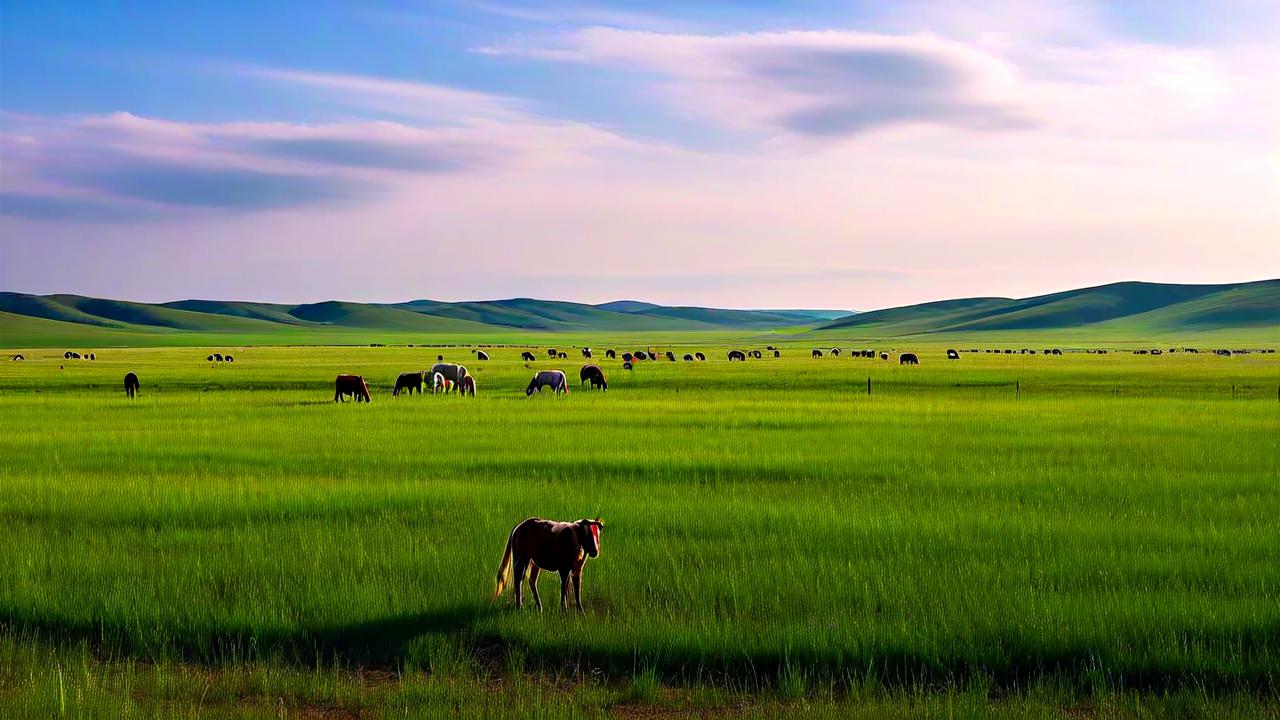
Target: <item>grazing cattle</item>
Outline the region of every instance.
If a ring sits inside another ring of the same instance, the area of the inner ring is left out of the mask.
[[[632,354],[628,352],[624,352],[622,355],[622,358],[625,363],[631,363],[634,359]]]
[[[819,358],[823,357],[822,351],[818,349],[813,349],[811,354],[813,358]]]
[[[64,352],[64,359],[71,359],[73,354],[71,351],[68,351]]]
[[[140,387],[139,377],[135,373],[129,371],[124,378],[124,389],[127,397],[131,399],[135,397]]]
[[[488,354],[484,351],[476,351],[476,359],[482,361],[486,361],[490,359]]]
[[[755,359],[762,359],[762,353],[758,350],[754,350],[750,352],[751,357]]]
[[[699,361],[705,361],[705,355],[701,352],[695,352],[694,355],[696,360]]]
[[[371,396],[367,385],[362,375],[341,374],[336,377],[335,384],[335,394],[334,401],[338,402],[345,396],[353,396],[356,402],[371,402]]]
[[[616,351],[613,349],[607,349],[605,353],[607,359],[616,359]]]
[[[224,355],[224,361],[230,363],[230,362],[234,362],[234,358],[230,355],[226,355],[225,357]]]
[[[474,397],[476,394],[476,386],[474,376],[467,374],[469,375],[464,376],[458,386],[458,391],[461,396],[470,396]]]
[[[420,395],[423,390],[424,376],[424,372],[406,372],[399,375],[395,383],[393,391],[393,396],[398,396],[401,390],[405,390],[410,396],[416,390]]]
[[[1051,352],[1051,354],[1056,355],[1061,355],[1063,352],[1059,349],[1054,348]]]
[[[633,369],[633,364],[629,361],[624,361],[622,367],[624,370],[628,370],[628,371]]]
[[[515,527],[509,536],[497,574],[494,601],[501,596],[514,577],[514,601],[518,608],[523,607],[523,584],[527,572],[530,589],[538,611],[543,610],[536,583],[542,570],[560,574],[562,608],[568,610],[569,590],[571,582],[578,612],[583,612],[581,597],[581,579],[586,559],[599,557],[603,521],[584,519],[571,523],[529,518]]]
[[[768,346],[766,346],[766,350],[771,351],[776,351],[776,349],[774,346],[770,345]]]
[[[649,359],[645,351],[635,351],[633,355],[634,359],[643,361]]]
[[[732,350],[728,352],[728,360],[731,362],[736,360],[745,362],[746,356],[742,351],[736,350]]]
[[[567,359],[567,354],[563,352],[559,352],[557,355],[558,360],[559,359]]]
[[[206,359],[209,362],[213,362],[213,355],[208,355]]]
[[[531,396],[536,392],[540,392],[543,387],[548,387],[552,388],[554,394],[568,394],[567,378],[564,372],[559,370],[547,370],[536,373],[526,389],[526,395]]]
[[[219,353],[214,353],[214,357],[216,362],[222,362],[223,360],[223,356]]]
[[[682,358],[683,361],[689,362],[694,360],[693,356],[690,354],[685,354]]]
[[[675,362],[675,357],[673,352],[667,350],[666,355],[667,359],[671,362]]]
[[[840,355],[840,349],[838,348],[833,348],[829,351],[831,355],[837,357]]]
[[[521,359],[526,362],[533,361],[536,359],[533,353],[528,351],[523,351],[521,355]]]
[[[73,352],[69,352],[68,356],[68,359],[80,359],[81,357],[79,353]]]
[[[12,357],[12,361],[21,361],[25,360],[25,357],[21,354],[17,354]]]
[[[430,391],[431,389],[432,394],[447,392],[449,388],[449,384],[442,373],[437,372],[431,374]]]
[[[887,353],[882,352],[881,354],[880,352],[880,359],[883,360],[888,360],[889,357]]]
[[[555,348],[550,348],[548,351],[548,356],[552,358],[556,358],[558,354],[558,352]]]
[[[1150,352],[1151,355],[1161,355],[1162,353],[1163,352],[1159,349],[1152,349]]]
[[[92,361],[96,361],[96,353],[90,353],[88,357],[88,359]]]
[[[773,352],[773,357],[775,358],[779,358],[780,356],[780,351],[779,351],[775,349]]]
[[[946,356],[948,359],[955,360],[959,359],[959,354],[956,350],[952,349],[948,349],[946,352]]]
[[[607,384],[602,369],[595,365],[589,364],[582,367],[580,371],[580,384],[590,381],[592,389],[607,390]]]
[[[438,354],[437,357],[437,362],[443,362],[444,359],[442,354]]]
[[[919,363],[918,357],[912,353],[904,353],[900,355],[900,365],[918,365]]]
[[[447,386],[451,386],[456,389],[463,378],[469,374],[464,365],[445,363],[438,363],[431,368],[429,373],[433,375],[439,373],[444,377],[447,382]]]
[[[592,357],[592,352],[590,348],[582,348],[581,353],[584,358],[591,359]]]

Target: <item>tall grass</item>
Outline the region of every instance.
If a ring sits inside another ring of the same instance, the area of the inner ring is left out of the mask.
[[[707,686],[790,702],[821,696],[978,686],[985,697],[1049,685],[1059,699],[1114,693],[1275,698],[1280,664],[1280,536],[1274,530],[1280,511],[1280,365],[1275,356],[968,356],[951,363],[930,347],[916,368],[863,359],[810,359],[797,348],[781,359],[736,363],[647,363],[628,373],[606,360],[610,391],[526,399],[522,390],[531,373],[510,349],[477,364],[464,349],[443,351],[476,371],[480,397],[390,397],[396,372],[429,366],[438,350],[395,348],[246,349],[230,365],[210,366],[201,350],[103,350],[96,362],[61,361],[60,353],[31,351],[25,363],[0,363],[0,626],[11,644],[32,637],[37,648],[78,647],[128,663],[307,669],[334,667],[470,676],[499,671],[601,678],[642,701],[662,686]],[[531,515],[563,519],[605,516],[602,555],[586,567],[583,618],[558,611],[555,581],[544,580],[545,614],[489,603],[494,572],[509,528]],[[339,371],[365,373],[376,395],[369,405],[333,404],[331,378]],[[142,396],[129,403],[118,385],[127,369],[142,377]],[[576,373],[580,360],[534,362]]]

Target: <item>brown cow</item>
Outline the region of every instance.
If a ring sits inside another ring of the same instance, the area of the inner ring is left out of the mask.
[[[359,375],[341,374],[336,377],[335,384],[335,394],[334,401],[338,402],[345,396],[349,395],[353,396],[356,402],[371,402],[370,392],[364,378]]]
[[[494,600],[501,596],[514,575],[514,598],[517,608],[523,607],[522,585],[527,572],[530,587],[537,609],[543,610],[537,587],[538,576],[542,570],[559,573],[561,584],[561,606],[567,610],[569,587],[572,582],[576,607],[579,612],[583,611],[581,596],[581,576],[587,559],[598,557],[600,550],[600,536],[603,526],[603,521],[584,519],[571,523],[545,520],[540,518],[528,518],[515,527],[509,536],[497,574]]]

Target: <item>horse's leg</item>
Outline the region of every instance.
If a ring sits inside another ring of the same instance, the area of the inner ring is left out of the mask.
[[[576,605],[577,609],[580,613],[584,612],[581,598],[581,570],[577,570],[572,573],[572,581]]]
[[[570,571],[560,571],[561,589],[561,604],[562,610],[568,610],[568,597],[570,582]]]
[[[536,607],[539,612],[542,612],[543,608],[540,597],[537,583],[541,570],[536,564],[531,563],[529,578],[529,584],[531,592],[535,601]]]
[[[514,574],[514,596],[517,608],[523,608],[523,590],[522,586],[529,563],[529,559],[524,557],[517,556],[513,570]]]

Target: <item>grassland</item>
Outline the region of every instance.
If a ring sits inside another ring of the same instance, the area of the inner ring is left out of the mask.
[[[1276,716],[1280,711],[1280,355],[969,355],[948,363],[939,344],[895,342],[922,355],[919,368],[863,359],[808,357],[808,345],[784,347],[784,358],[729,364],[709,345],[707,363],[650,363],[628,373],[607,362],[610,391],[525,399],[529,369],[507,348],[482,365],[455,348],[236,348],[234,365],[209,365],[198,348],[99,350],[97,362],[63,361],[59,350],[25,349],[26,362],[0,362],[0,652],[0,715],[190,717],[677,714],[919,715]],[[519,611],[487,601],[507,531],[528,515],[568,519],[604,515],[603,555],[587,565],[584,617]],[[439,352],[470,365],[480,379],[478,398],[389,396],[396,372],[427,366]],[[333,404],[331,378],[339,372],[363,373],[376,394],[369,405]],[[142,395],[129,403],[118,386],[129,369],[142,376]],[[534,363],[577,370],[575,359]]]

